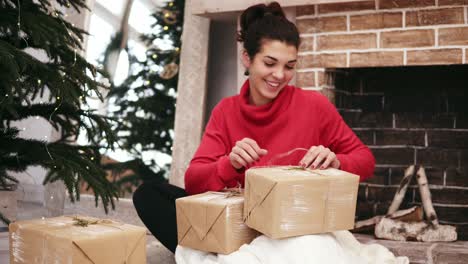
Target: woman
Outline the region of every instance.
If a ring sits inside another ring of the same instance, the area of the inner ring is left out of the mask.
[[[134,203],[140,217],[153,234],[169,249],[174,252],[177,242],[175,199],[186,195],[218,190],[244,184],[245,169],[254,166],[266,165],[280,154],[299,148],[309,149],[305,155],[291,157],[288,162],[315,169],[337,168],[360,175],[362,181],[373,174],[374,160],[372,153],[356,136],[344,122],[334,106],[320,93],[313,91],[307,91],[288,85],[294,74],[300,40],[298,31],[295,25],[287,20],[279,4],[275,2],[268,5],[261,4],[250,7],[243,12],[240,19],[241,28],[237,39],[242,42],[244,48],[241,59],[249,77],[242,87],[239,95],[223,99],[213,110],[200,145],[185,174],[185,190],[166,184],[143,183],[134,194]]]

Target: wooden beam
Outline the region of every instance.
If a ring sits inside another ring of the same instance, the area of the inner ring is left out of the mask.
[[[184,31],[182,35],[182,44],[180,60],[181,60],[180,67],[178,85],[178,94],[176,106],[175,123],[175,137],[174,142],[170,177],[169,182],[180,187],[184,188],[184,175],[190,161],[199,145],[203,132],[206,103],[208,63],[210,22],[208,19],[191,15],[191,11],[193,7],[193,0],[187,0],[185,3],[184,26],[183,24]]]
[[[252,0],[242,0],[230,1],[208,0],[193,0],[193,5],[192,14],[212,18],[222,13],[239,12],[252,5],[258,4],[264,1]],[[283,7],[291,7],[298,6],[319,4],[336,3],[359,2],[366,1],[364,0],[275,0]],[[269,1],[265,1],[266,4]]]

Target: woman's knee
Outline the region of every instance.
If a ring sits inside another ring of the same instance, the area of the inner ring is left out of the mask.
[[[146,202],[150,201],[152,201],[148,198],[151,193],[155,193],[153,192],[148,184],[143,183],[134,191],[132,199],[134,205],[137,210]]]

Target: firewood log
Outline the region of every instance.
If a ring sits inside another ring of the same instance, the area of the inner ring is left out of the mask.
[[[416,176],[417,182],[418,182],[421,199],[426,217],[430,222],[430,223],[435,226],[439,225],[437,215],[433,206],[432,201],[430,190],[428,184],[427,176],[426,175],[425,170],[422,165],[418,170]]]
[[[388,207],[387,215],[389,215],[397,211],[399,208],[403,200],[407,190],[407,188],[410,183],[413,176],[415,172],[415,167],[416,166],[412,165],[405,170],[403,178],[400,183],[399,187],[395,195],[389,208]]]
[[[400,241],[415,240],[424,242],[428,242],[445,241],[443,242],[455,241],[457,238],[456,228],[449,225],[439,225],[435,226],[424,222],[405,222],[384,217],[375,227],[375,236],[378,238]]]
[[[391,219],[398,220],[405,222],[409,222],[422,221],[423,219],[423,212],[422,208],[418,206],[415,206],[410,208],[402,210],[399,210],[389,215],[385,216],[386,217]],[[373,232],[375,226],[384,216],[380,215],[369,219],[356,222],[354,228],[351,232]]]

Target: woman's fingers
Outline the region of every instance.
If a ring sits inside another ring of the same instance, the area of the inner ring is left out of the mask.
[[[330,152],[327,156],[325,160],[321,166],[320,169],[325,169],[329,167],[336,158],[336,155],[332,152],[330,150]]]
[[[332,167],[339,166],[339,162],[337,159],[336,154],[329,149],[321,145],[319,146],[312,146],[300,162],[299,165],[305,168],[309,167],[313,169],[318,169],[316,168],[325,169],[331,166]]]
[[[246,167],[247,165],[246,161],[244,160],[238,155],[232,152],[229,155],[229,157],[231,164],[235,169],[239,169],[243,167]]]
[[[330,150],[326,148],[321,150],[315,159],[312,163],[311,168],[314,169],[319,168],[320,164],[323,162],[330,152]]]
[[[243,141],[248,144],[254,150],[257,155],[262,156],[267,154],[267,150],[260,148],[256,141],[252,139],[248,138],[244,138]]]
[[[242,167],[246,167],[261,158],[259,157],[267,154],[267,150],[260,148],[255,140],[249,138],[245,138],[236,142],[235,146],[233,147],[229,156],[231,163],[236,169],[240,169]]]
[[[315,159],[320,152],[322,150],[320,150],[322,146],[312,146],[308,151],[300,162],[299,165],[305,168],[309,167],[311,164]]]
[[[240,141],[235,145],[238,147],[242,150],[243,150],[254,160],[258,160],[259,158],[259,156],[257,152],[254,147],[247,143],[247,142]]]

